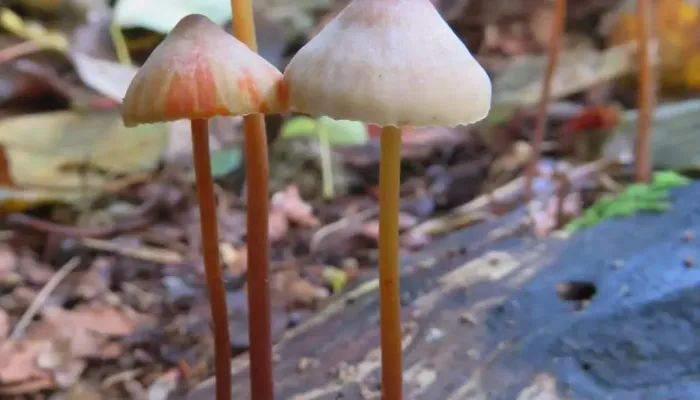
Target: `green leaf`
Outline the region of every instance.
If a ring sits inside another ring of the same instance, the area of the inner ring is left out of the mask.
[[[320,117],[318,121],[321,129],[325,129],[328,134],[329,144],[332,146],[357,145],[363,144],[367,142],[369,137],[366,125],[363,123],[358,121],[340,120],[335,120],[328,117]]]
[[[242,151],[238,148],[234,148],[232,149],[224,149],[213,152],[211,156],[211,160],[212,176],[215,178],[220,178],[232,172],[240,167],[242,160]]]
[[[143,28],[162,33],[167,33],[175,26],[180,19],[189,14],[200,14],[207,17],[217,24],[221,25],[230,20],[231,16],[230,2],[225,0],[119,0],[115,6],[114,15],[114,23],[124,28]]]
[[[317,136],[316,127],[317,129],[317,124],[316,120],[310,117],[302,116],[297,116],[286,121],[282,128],[282,137],[285,138]]]
[[[286,122],[282,129],[282,137],[286,138],[303,137],[310,137],[318,139],[321,133],[320,130],[324,130],[328,137],[328,144],[331,146],[337,146],[358,145],[366,143],[369,139],[367,128],[365,124],[359,121],[341,120],[337,120],[327,117],[322,117],[315,119],[304,116],[300,116],[291,119]]]
[[[346,273],[342,270],[334,267],[325,267],[322,274],[324,279],[330,284],[334,293],[338,292],[344,287],[347,282],[348,278]]]

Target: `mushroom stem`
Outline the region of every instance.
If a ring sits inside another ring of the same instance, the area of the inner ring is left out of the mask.
[[[651,67],[649,61],[649,47],[651,16],[649,0],[637,0],[638,40],[638,65],[639,69],[638,76],[638,97],[637,97],[639,112],[637,137],[635,147],[635,178],[637,182],[648,182],[651,178],[651,169],[649,159],[650,127],[652,115],[653,98],[651,78]]]
[[[199,203],[203,256],[213,324],[215,353],[216,400],[231,400],[231,377],[230,373],[231,349],[225,291],[221,270],[219,255],[215,200],[209,148],[209,142],[208,121],[203,119],[193,119],[191,123],[194,165]]]
[[[248,315],[249,321],[250,387],[252,400],[272,400],[274,396],[274,387],[272,365],[271,311],[269,281],[268,234],[269,225],[268,172],[268,153],[263,114],[252,114],[244,117],[244,132],[247,188],[247,233],[248,249],[247,253],[248,277],[247,297],[250,311]],[[257,52],[257,46],[252,4],[250,0],[231,0],[233,31],[235,36],[252,50]]]
[[[563,34],[566,10],[567,0],[556,0],[554,20],[549,43],[547,64],[544,76],[541,96],[535,130],[531,142],[533,151],[527,167],[524,194],[526,200],[530,200],[533,194],[532,189],[533,182],[537,172],[537,168],[541,154],[542,144],[547,121],[547,108],[550,102],[551,86],[554,73],[556,69],[558,58],[558,53],[560,48]]]
[[[402,344],[399,291],[399,217],[400,193],[401,128],[386,125],[382,130],[381,138],[379,212],[379,254],[380,310],[382,385],[383,399],[392,400],[402,400]]]

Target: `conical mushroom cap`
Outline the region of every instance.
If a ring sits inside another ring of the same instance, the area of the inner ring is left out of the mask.
[[[489,110],[491,99],[491,83],[486,73],[443,19],[429,0],[354,0],[309,42],[291,60],[284,73],[289,92],[290,107],[297,111],[313,115],[324,115],[337,119],[358,120],[379,125],[400,125],[420,126],[469,124],[485,118]]]
[[[254,113],[277,113],[286,109],[287,95],[280,71],[268,62],[207,18],[200,15],[190,15],[183,18],[153,52],[132,81],[126,93],[122,107],[122,114],[125,126],[182,119],[205,119],[221,115],[244,115]]]

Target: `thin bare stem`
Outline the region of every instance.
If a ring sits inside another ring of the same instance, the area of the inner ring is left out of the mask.
[[[562,40],[566,13],[567,0],[556,0],[555,9],[554,22],[552,26],[551,36],[548,51],[548,57],[547,64],[543,81],[542,92],[538,112],[536,127],[531,141],[533,152],[527,167],[526,175],[525,190],[524,196],[528,201],[532,196],[532,185],[537,172],[537,168],[541,154],[545,128],[547,123],[547,109],[550,102],[551,86],[554,73],[556,69],[558,59],[558,55]]]
[[[248,283],[247,291],[249,307],[249,349],[251,376],[250,381],[251,399],[256,400],[272,400],[274,396],[274,388],[272,364],[271,312],[269,283],[268,228],[269,223],[268,174],[268,160],[266,134],[263,115],[255,114],[244,117],[244,134],[246,167],[247,197]],[[250,0],[230,0],[233,16],[233,32],[236,37],[254,51],[257,51],[252,4]]]
[[[382,369],[382,385],[383,399],[390,400],[402,400],[402,350],[399,288],[399,221],[400,187],[401,137],[401,131],[398,127],[387,126],[382,129],[381,137],[379,213],[379,266],[380,298],[381,349]]]
[[[638,97],[637,97],[639,112],[637,137],[635,147],[635,178],[637,182],[648,182],[651,177],[651,168],[649,159],[650,133],[650,128],[652,116],[653,100],[651,77],[651,66],[649,60],[649,41],[651,34],[651,14],[650,5],[648,0],[637,0],[638,50]]]
[[[203,256],[213,324],[215,354],[216,400],[230,400],[232,387],[230,370],[231,356],[231,349],[225,292],[219,256],[217,223],[216,216],[216,206],[210,158],[208,120],[196,119],[191,121],[191,129],[193,149],[194,165],[198,192]]]

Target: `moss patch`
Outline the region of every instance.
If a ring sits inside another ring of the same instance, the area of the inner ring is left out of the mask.
[[[583,215],[567,224],[565,231],[574,232],[586,227],[593,226],[607,219],[632,215],[638,212],[662,212],[670,208],[669,198],[669,189],[685,186],[690,183],[690,179],[672,171],[661,171],[654,174],[651,184],[633,184],[627,187],[624,192],[603,197],[585,211]]]

